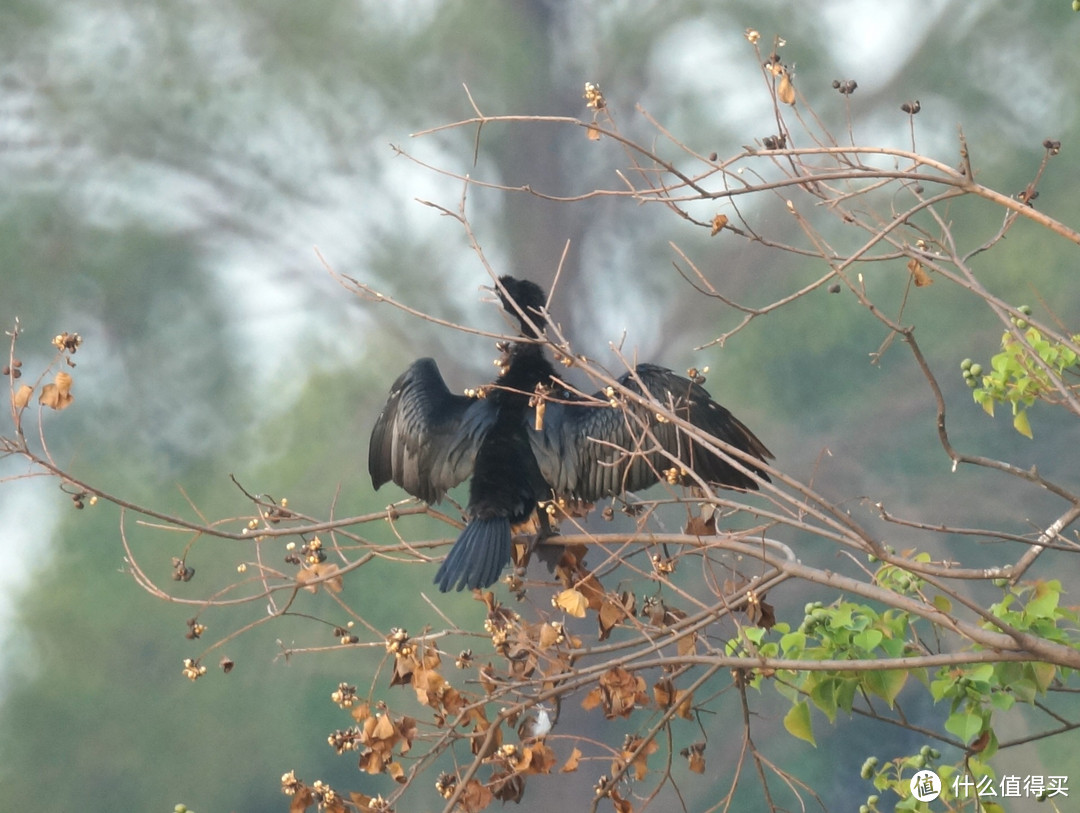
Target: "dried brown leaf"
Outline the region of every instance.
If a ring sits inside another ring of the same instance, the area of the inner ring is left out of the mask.
[[[351,707],[350,714],[357,724],[363,724],[371,715],[370,704],[363,702]]]
[[[463,807],[467,813],[477,813],[490,805],[495,798],[489,788],[474,778],[467,782],[459,800],[459,805]]]
[[[70,392],[72,381],[70,374],[63,372],[57,372],[53,383],[44,385],[38,399],[39,403],[59,411],[64,409],[72,403],[73,397]]]
[[[630,764],[635,779],[639,781],[645,778],[648,772],[647,760],[650,755],[658,750],[658,746],[655,740],[651,739],[643,745],[641,737],[630,737],[622,749],[622,758],[614,762],[613,773],[617,770],[616,765],[624,760],[630,760]]]
[[[379,740],[390,740],[395,736],[396,732],[395,728],[388,714],[383,714],[375,719],[375,724],[372,729],[371,738]]]
[[[515,772],[492,775],[490,784],[494,797],[503,802],[511,801],[515,804],[519,803],[524,794],[525,786],[525,777]]]
[[[932,284],[933,280],[920,261],[912,257],[908,262],[907,267],[913,278],[916,287],[924,287]]]
[[[556,758],[553,750],[542,742],[538,742],[522,749],[523,761],[518,767],[519,771],[529,774],[549,774],[556,763]]]
[[[301,786],[292,797],[289,809],[290,813],[301,813],[314,803],[314,798],[310,788],[306,786]]]
[[[609,794],[609,798],[611,799],[615,812],[616,813],[633,813],[633,806],[630,801],[621,797],[617,790],[612,789]]]
[[[704,757],[702,753],[694,752],[689,755],[689,769],[693,772],[700,774],[705,774],[706,765]]]
[[[602,689],[598,687],[591,690],[582,700],[582,708],[587,711],[597,707],[603,702],[604,695]]]
[[[589,692],[583,700],[582,707],[588,710],[602,704],[606,718],[613,719],[618,716],[627,717],[637,708],[647,705],[650,700],[645,692],[646,685],[643,678],[621,667],[614,667],[600,676],[598,687]]]
[[[402,718],[398,725],[398,731],[402,738],[403,742],[400,749],[400,754],[405,754],[411,749],[413,741],[417,735],[418,731],[417,723],[415,719],[407,716]]]
[[[340,570],[336,564],[323,562],[307,566],[299,571],[296,577],[297,583],[313,594],[317,592],[320,582],[329,592],[340,593],[343,589],[343,579],[340,575],[334,576]]]
[[[676,693],[677,715],[683,719],[694,720],[693,707],[693,692],[685,690],[678,690]]]
[[[362,810],[369,809],[374,798],[359,792],[349,792],[349,798],[353,805]]]
[[[587,602],[586,598],[579,590],[571,588],[563,591],[554,597],[553,604],[570,615],[579,618],[585,618],[587,607]]]
[[[635,600],[633,594],[624,592],[617,601],[610,597],[604,599],[600,607],[598,615],[599,631],[599,640],[603,641],[609,637],[611,630],[628,617],[632,616],[635,611]]]
[[[358,761],[358,768],[363,771],[371,775],[379,775],[384,769],[387,761],[385,752],[370,749],[361,755]]]
[[[399,654],[395,656],[392,678],[389,686],[408,685],[412,683],[415,670],[418,668],[418,663],[414,657]]]
[[[675,697],[675,688],[670,678],[663,678],[653,686],[653,691],[654,699],[660,709],[668,709],[673,702]]]
[[[678,656],[685,657],[696,653],[696,645],[697,637],[696,633],[690,633],[688,634],[682,634],[678,639],[676,645]]]
[[[565,636],[560,624],[558,627],[550,623],[545,623],[541,625],[538,637],[538,644],[541,650],[546,650],[558,643]]]
[[[765,601],[763,596],[759,599],[748,603],[746,609],[748,617],[752,624],[768,630],[775,626],[776,622],[775,611],[772,605]]]
[[[559,769],[561,773],[567,773],[577,771],[582,754],[581,750],[575,747],[566,761]]]
[[[442,699],[449,684],[441,674],[434,670],[418,669],[412,676],[412,684],[416,692],[417,700],[422,704],[437,709],[442,705]]]
[[[778,100],[785,104],[794,105],[796,100],[796,94],[787,70],[782,70],[779,84],[777,88],[777,96]]]
[[[496,751],[502,744],[502,726],[496,727],[495,732],[489,745],[485,749],[486,732],[491,728],[491,724],[478,708],[474,713],[474,735],[471,739],[471,750],[474,756],[485,758]]]
[[[703,518],[699,516],[692,516],[687,523],[685,529],[685,533],[689,535],[700,536],[711,536],[716,535],[715,515],[711,515],[707,518]]]
[[[586,599],[588,609],[598,611],[605,600],[606,596],[604,589],[601,583],[593,573],[589,573],[575,585],[576,589],[582,593]]]
[[[13,396],[13,404],[16,409],[21,409],[27,406],[33,391],[33,389],[30,385],[22,384]]]

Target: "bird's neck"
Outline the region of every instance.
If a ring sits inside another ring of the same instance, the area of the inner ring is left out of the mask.
[[[516,342],[510,348],[505,368],[496,383],[501,386],[524,392],[532,392],[538,384],[548,386],[555,371],[545,355],[543,345],[534,343]]]

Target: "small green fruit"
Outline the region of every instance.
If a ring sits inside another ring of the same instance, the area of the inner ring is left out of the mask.
[[[965,371],[969,370],[974,362],[969,358],[965,358],[961,363],[961,369]]]
[[[860,771],[860,776],[864,779],[870,779],[872,776],[878,764],[878,760],[876,757],[872,756],[866,759],[863,764]]]
[[[973,377],[977,377],[981,375],[983,370],[981,364],[975,363],[970,368],[970,372]]]

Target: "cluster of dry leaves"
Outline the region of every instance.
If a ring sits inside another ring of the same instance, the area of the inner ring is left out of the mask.
[[[621,747],[598,745],[602,752],[587,758],[582,751],[591,748],[574,735],[553,735],[546,703],[558,708],[575,693],[584,712],[599,709],[607,720],[626,719],[642,709],[694,721],[695,713],[693,692],[676,686],[678,675],[664,671],[650,688],[644,675],[628,666],[611,665],[586,678],[579,678],[586,648],[558,619],[529,621],[497,600],[492,592],[474,591],[487,610],[484,628],[491,641],[491,660],[476,657],[470,649],[450,661],[438,646],[439,636],[413,638],[403,629],[393,629],[384,640],[389,659],[390,686],[411,687],[419,704],[432,712],[428,720],[393,712],[385,703],[358,700],[353,687],[342,684],[332,699],[352,716],[352,727],[330,734],[329,741],[338,753],[357,751],[359,770],[371,775],[384,774],[403,785],[412,781],[424,759],[406,758],[419,738],[433,749],[469,748],[456,771],[442,774],[435,784],[437,793],[466,813],[477,813],[496,801],[521,801],[530,776],[577,772],[583,760],[610,767],[594,788],[598,797],[607,797],[618,813],[632,813],[634,806],[620,780],[623,776],[640,781],[649,774],[648,758],[659,749],[655,732],[647,736],[628,735]],[[644,601],[639,611],[634,593],[609,591],[585,564],[586,546],[565,545],[554,572],[562,587],[550,602],[569,617],[596,616],[598,642],[607,639],[616,627],[638,626],[684,657],[697,651],[697,634],[676,627],[687,615],[652,597]],[[308,786],[290,774],[284,790],[292,795],[292,810],[391,810],[390,800],[350,793],[347,803],[334,793],[328,802],[327,787]],[[681,750],[692,773],[705,773],[704,742]],[[716,533],[713,524],[699,520],[690,530],[704,534]],[[307,587],[309,564],[300,579]]]

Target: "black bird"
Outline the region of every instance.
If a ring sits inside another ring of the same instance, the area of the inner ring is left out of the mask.
[[[486,587],[495,582],[511,555],[512,526],[529,520],[541,500],[557,498],[591,502],[647,487],[663,479],[690,485],[700,480],[719,487],[753,490],[768,476],[749,461],[739,460],[742,471],[729,458],[714,455],[668,421],[661,421],[650,408],[631,402],[619,403],[616,392],[599,392],[587,399],[574,396],[556,384],[555,371],[537,340],[546,323],[540,311],[547,299],[542,289],[532,282],[502,276],[499,295],[506,312],[518,320],[523,338],[508,347],[501,374],[482,399],[450,393],[432,358],[416,360],[395,382],[373,429],[369,452],[369,469],[375,489],[390,480],[426,502],[439,502],[446,491],[472,475],[467,524],[434,579],[440,590]],[[642,363],[617,381],[630,392],[653,398],[696,427],[761,462],[773,456],[760,440],[698,384],[663,367]],[[555,392],[557,400],[545,402],[541,421],[530,404],[537,386]],[[548,533],[546,513],[540,511],[541,533]]]
[[[537,502],[551,495],[531,451],[525,419],[536,383],[549,381],[554,371],[537,342],[516,342],[509,346],[502,373],[483,399],[453,394],[446,386],[433,359],[418,359],[397,379],[376,422],[369,447],[369,472],[376,490],[390,479],[413,495],[431,503],[440,501],[446,491],[472,475],[467,524],[434,579],[440,590],[486,587],[495,582],[511,556],[512,525],[526,522],[536,509]],[[544,321],[539,312],[547,300],[543,290],[533,283],[505,277],[501,280],[512,300],[499,293],[506,311],[521,320],[523,333],[534,338],[538,334],[527,322],[531,321],[542,331]]]

